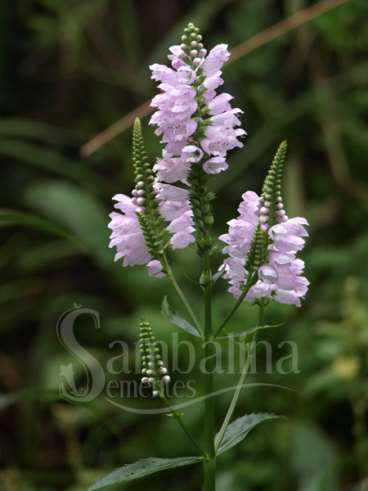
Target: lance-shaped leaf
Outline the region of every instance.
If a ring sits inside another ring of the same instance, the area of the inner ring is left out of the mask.
[[[112,485],[124,483],[137,479],[165,470],[189,465],[200,462],[203,459],[200,457],[192,456],[190,457],[185,457],[169,459],[163,458],[148,458],[140,460],[134,463],[123,466],[117,469],[88,487],[87,491],[92,491],[110,486]]]
[[[218,455],[223,453],[243,441],[251,430],[256,426],[262,422],[267,420],[279,418],[280,416],[274,414],[264,413],[245,415],[239,418],[234,421],[228,426],[221,442],[216,443],[220,445],[217,451]],[[219,438],[217,436],[215,441]]]
[[[201,336],[197,329],[191,324],[186,320],[177,315],[175,311],[170,307],[168,300],[166,295],[163,299],[161,307],[162,314],[171,322],[175,325],[179,327],[188,333],[196,337],[201,337]]]

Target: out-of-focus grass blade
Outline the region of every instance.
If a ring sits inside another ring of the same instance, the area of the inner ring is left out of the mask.
[[[17,259],[17,264],[22,271],[29,273],[36,272],[54,265],[59,268],[59,261],[67,260],[74,257],[82,251],[72,243],[65,240],[52,240],[52,241],[33,246],[32,249],[25,249],[21,255]]]
[[[45,283],[40,277],[33,277],[31,278],[12,281],[8,281],[5,285],[0,287],[0,304],[10,302],[29,296],[34,295],[38,293],[43,290]]]
[[[7,209],[0,209],[0,227],[13,226],[24,226],[32,228],[38,231],[45,232],[54,235],[70,239],[70,240],[75,241],[75,237],[66,229],[58,225],[51,222],[46,219],[36,215],[15,210]]]
[[[108,220],[108,213],[105,211],[96,198],[76,186],[66,182],[52,181],[44,181],[29,188],[25,195],[26,202],[31,206],[57,222],[70,229],[97,259],[99,264],[105,268],[111,270],[114,264],[111,250],[108,249],[109,235],[107,226]]]
[[[66,137],[63,130],[52,126],[40,121],[17,118],[0,118],[0,135],[7,137],[26,138],[38,140],[51,143],[62,143],[66,141]]]
[[[92,170],[81,164],[77,161],[70,160],[61,155],[54,150],[51,150],[35,144],[17,140],[0,139],[0,156],[13,159],[26,164],[52,172],[87,186],[92,187],[98,191],[101,189],[101,178],[96,175]]]
[[[139,36],[139,26],[136,9],[136,3],[132,0],[126,0],[123,2],[118,2],[117,6],[118,12],[118,16],[120,17],[119,30],[120,37],[124,48],[125,56],[129,59],[129,63],[134,66],[138,64],[141,57],[141,44]]]

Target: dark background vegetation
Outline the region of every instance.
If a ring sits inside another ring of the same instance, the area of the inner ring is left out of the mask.
[[[171,418],[122,412],[101,398],[89,403],[68,403],[59,397],[60,366],[80,365],[57,341],[55,326],[59,315],[76,304],[100,311],[102,327],[97,331],[89,318],[77,322],[77,339],[102,363],[121,352],[108,344],[119,338],[134,344],[139,320],[143,315],[151,320],[157,336],[165,340],[173,328],[160,316],[160,302],[170,287],[166,282],[149,279],[144,268],[125,269],[113,263],[106,228],[112,195],[131,189],[130,128],[88,157],[81,154],[83,143],[155,94],[147,65],[165,60],[168,46],[175,43],[185,22],[192,20],[202,28],[208,48],[221,41],[233,47],[312,3],[307,0],[136,0],[1,0],[0,7],[0,108],[1,210],[0,365],[0,489],[8,491],[79,490],[114,467],[143,457],[191,455],[193,450]],[[286,385],[295,391],[258,387],[243,391],[239,412],[272,411],[288,416],[285,421],[267,423],[255,430],[245,442],[219,459],[218,490],[316,491],[363,490],[368,471],[367,415],[368,281],[367,159],[368,71],[368,1],[353,0],[264,45],[225,68],[225,87],[244,111],[243,123],[249,134],[244,149],[232,153],[229,172],[212,181],[218,196],[216,214],[218,234],[235,212],[242,191],[259,188],[278,142],[287,137],[290,146],[285,189],[289,215],[304,214],[310,222],[310,239],[304,256],[312,289],[302,309],[274,306],[266,313],[268,322],[285,322],[283,326],[263,334],[274,346],[275,359],[286,354],[277,346],[285,339],[297,341],[300,374],[279,375],[259,374],[256,381]],[[193,467],[158,475],[125,487],[179,490],[199,490],[200,470]],[[198,265],[193,250],[176,254],[175,269],[185,283],[194,308],[199,310],[196,280]],[[223,282],[218,283],[215,301],[216,321],[233,305]],[[254,309],[244,305],[231,326],[236,330],[254,325]],[[202,427],[200,405],[187,410],[185,416],[197,433]],[[158,155],[159,145],[146,125],[145,134],[150,155]],[[230,396],[225,394],[217,400],[219,423]],[[181,309],[173,292],[169,301]],[[140,406],[154,407],[145,400]]]

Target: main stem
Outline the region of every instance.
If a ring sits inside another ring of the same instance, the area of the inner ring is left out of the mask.
[[[206,456],[203,464],[204,480],[203,491],[215,491],[215,487],[216,457],[214,440],[215,436],[215,409],[213,396],[214,382],[213,378],[214,364],[212,320],[212,278],[210,262],[208,255],[204,256],[204,268],[203,272],[202,283],[204,290],[204,348],[203,353],[206,363],[203,369],[205,402],[204,413],[204,428],[205,450]]]

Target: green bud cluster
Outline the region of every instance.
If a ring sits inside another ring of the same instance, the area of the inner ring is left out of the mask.
[[[202,36],[199,31],[199,28],[190,22],[185,28],[182,36],[181,37],[181,48],[184,53],[186,57],[185,61],[189,64],[195,67],[200,63],[203,57],[206,53],[202,41]]]
[[[279,146],[272,162],[271,166],[264,183],[262,191],[262,197],[260,219],[261,224],[266,222],[269,228],[276,223],[283,220],[286,215],[283,207],[282,192],[282,187],[283,173],[287,150],[287,142],[283,141]]]
[[[269,239],[267,230],[275,224],[287,218],[283,208],[282,197],[282,186],[283,172],[287,149],[287,142],[283,141],[278,148],[264,183],[260,202],[259,221],[251,246],[247,261],[246,268],[250,274],[258,270],[261,265],[266,263],[268,259],[268,251]]]
[[[141,321],[140,323],[139,344],[142,368],[142,376],[141,381],[143,385],[151,389],[153,397],[158,397],[162,392],[163,385],[170,383],[170,377],[166,368],[163,363],[157,341],[153,334],[151,326],[148,321]]]
[[[136,185],[133,191],[134,200],[138,207],[137,212],[138,217],[148,250],[153,257],[159,259],[162,255],[169,242],[169,234],[166,229],[165,221],[161,215],[153,186],[154,180],[152,166],[149,162],[144,146],[141,123],[138,117],[135,121],[133,131],[133,165]]]
[[[208,107],[204,97],[206,89],[203,85],[205,78],[203,71],[199,65],[200,65],[207,52],[202,42],[202,36],[198,28],[193,23],[189,23],[185,29],[181,39],[182,42],[181,47],[185,55],[184,61],[196,71],[196,78],[193,83],[193,87],[196,91],[197,112],[193,115],[193,119],[197,121],[197,128],[193,138],[195,140],[200,140],[204,138],[205,129],[209,123],[205,121],[208,116]]]
[[[193,218],[195,226],[195,236],[199,255],[203,255],[211,251],[213,240],[210,231],[214,221],[212,210],[211,202],[214,198],[214,194],[208,191],[206,184],[206,177],[204,172],[200,165],[194,165],[192,168],[188,178],[190,185],[189,197],[193,214]]]

